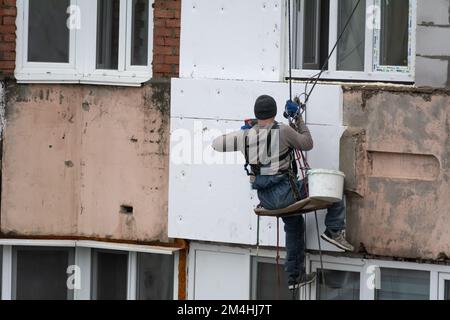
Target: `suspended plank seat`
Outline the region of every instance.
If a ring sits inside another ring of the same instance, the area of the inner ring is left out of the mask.
[[[304,199],[295,203],[288,207],[283,209],[273,210],[267,210],[262,207],[259,207],[254,210],[256,215],[260,216],[271,217],[282,217],[300,215],[306,214],[318,210],[322,210],[327,209],[334,204],[331,202],[309,198]]]

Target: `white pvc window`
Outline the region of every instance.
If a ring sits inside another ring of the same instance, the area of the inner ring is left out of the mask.
[[[174,294],[174,285],[173,281],[174,275],[174,257],[171,255],[163,255],[139,253],[137,258],[137,300],[173,300]]]
[[[86,241],[28,240],[0,240],[0,260],[0,286],[1,300],[28,299],[72,299],[77,300],[106,299],[149,300],[178,299],[178,267],[179,257],[176,249]]]
[[[314,76],[325,66],[325,71],[322,75],[322,79],[353,80],[368,80],[410,82],[414,82],[416,0],[361,0],[359,5],[328,63],[326,61],[339,36],[344,30],[346,24],[358,0],[294,0],[293,5],[293,65],[294,69],[293,76],[299,78],[308,78]]]
[[[443,300],[450,301],[450,273],[440,273],[439,276],[439,300]]]
[[[290,300],[292,297],[292,293],[288,289],[288,283],[286,275],[284,271],[284,260],[280,261],[280,265],[277,266],[276,262],[274,259],[258,257],[253,257],[252,262],[251,284],[252,292],[252,299],[265,301],[272,300]]]
[[[358,273],[360,276],[359,299],[364,300],[443,300],[449,298],[450,282],[450,267],[434,265],[376,260],[355,259],[325,256],[324,259],[324,270],[340,271],[340,273],[336,273],[326,276],[326,286],[331,286],[333,297],[339,300],[349,299],[351,294],[355,299],[357,289],[355,284],[356,274],[352,277],[348,273]],[[310,256],[310,271],[320,272],[321,265],[318,256]],[[318,290],[323,285],[317,282],[311,288],[311,299],[319,299]],[[322,295],[322,299],[328,298]]]
[[[347,264],[324,262],[323,269],[321,268],[322,264],[318,261],[312,260],[310,272],[316,272],[318,277],[315,284],[312,286],[311,295],[311,299],[322,300],[360,300],[362,288],[362,276],[363,266],[356,264]]]
[[[95,300],[127,300],[128,267],[128,252],[121,252],[101,250],[93,250],[93,255],[92,259],[93,263],[92,268],[92,298]]]
[[[58,82],[133,85],[138,85],[150,79],[152,74],[151,62],[152,56],[153,0],[17,0],[18,15],[17,22],[17,39],[16,77],[19,82]]]
[[[381,268],[381,283],[380,288],[376,290],[376,300],[430,300],[430,272],[418,270],[409,270],[389,268]]]
[[[69,248],[30,247],[15,247],[13,250],[12,263],[12,299],[19,300],[68,300],[73,298],[73,290],[70,290],[67,285],[67,267],[74,264],[74,250]]]
[[[375,300],[390,295],[392,299],[400,299],[404,298],[419,299],[442,300],[450,298],[450,266],[393,261],[377,260],[323,255],[323,268],[326,272],[325,277],[325,285],[320,281],[322,265],[320,256],[307,254],[306,268],[308,273],[316,271],[319,275],[319,280],[299,292],[301,300],[331,299],[340,300]],[[250,283],[251,287],[243,286],[238,290],[234,286],[231,291],[231,299],[247,295],[249,299],[268,298],[277,299],[277,296],[290,300],[293,294],[283,294],[286,287],[286,281],[283,268],[281,265],[281,287],[278,283],[275,260],[276,254],[275,250],[251,248],[244,248],[204,244],[193,242],[190,247],[188,290],[188,299],[197,299],[196,291],[202,283],[202,295],[210,297],[217,293],[217,286],[211,287],[210,282],[212,271],[220,280],[221,295],[225,289],[230,290],[227,283],[222,276],[232,269],[233,277],[238,278],[240,283]],[[210,259],[201,261],[201,270],[197,269],[199,260],[195,257],[200,253],[207,253]],[[286,254],[283,250],[280,254],[282,264]],[[276,290],[280,290],[278,296]]]

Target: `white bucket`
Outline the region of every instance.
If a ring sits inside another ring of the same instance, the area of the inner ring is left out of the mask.
[[[334,203],[339,202],[343,199],[343,195],[345,174],[339,171],[319,169],[313,169],[308,171],[309,194],[310,198],[329,202]]]

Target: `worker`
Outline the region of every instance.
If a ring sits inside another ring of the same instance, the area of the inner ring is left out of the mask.
[[[293,150],[309,151],[313,149],[313,141],[309,130],[300,114],[299,104],[288,101],[289,114],[296,114],[296,130],[291,126],[275,122],[277,107],[276,101],[271,96],[263,95],[257,99],[254,108],[256,119],[253,124],[247,123],[241,130],[216,138],[212,144],[214,150],[220,152],[232,152],[241,151],[245,156],[248,164],[251,164],[252,171],[250,175],[252,188],[257,191],[261,206],[268,210],[274,210],[286,208],[307,196],[304,183],[298,180],[297,175],[292,174],[292,164],[294,160]],[[304,262],[305,252],[304,229],[304,219],[302,215],[283,217],[284,227],[286,235],[286,255],[285,268],[288,278],[288,286],[290,290],[295,290],[315,281],[316,273],[306,274]],[[327,228],[320,238],[346,251],[353,251],[354,247],[346,240],[345,230],[346,226],[345,218],[346,212],[344,202],[340,201],[328,209],[325,222]],[[268,150],[267,154],[270,161],[262,162],[260,158],[261,150]],[[270,150],[278,150],[277,154],[271,154]],[[251,152],[252,148],[256,148],[256,152]],[[291,179],[295,176],[295,182]],[[296,193],[300,198],[296,197]]]

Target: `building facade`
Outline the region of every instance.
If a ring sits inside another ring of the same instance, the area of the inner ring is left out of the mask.
[[[308,103],[306,116],[316,147],[307,156],[312,167],[345,171],[346,177],[347,233],[358,252],[346,255],[323,243],[319,246],[314,215],[307,215],[307,269],[314,272],[322,268],[318,249],[322,247],[325,284],[318,282],[300,294],[299,299],[448,299],[450,295],[449,233],[450,149],[450,46],[450,2],[446,0],[360,0],[222,1],[201,0],[0,0],[0,103],[2,130],[2,190],[0,220],[1,293],[3,299],[51,298],[64,299],[260,299],[291,298],[277,282],[277,227],[283,248],[283,226],[274,219],[256,217],[252,211],[258,201],[247,180],[240,155],[216,155],[209,146],[213,138],[230,130],[239,130],[243,119],[252,117],[254,99],[264,93],[276,97],[281,122],[284,104],[289,98],[289,25],[291,30],[293,93],[300,96],[311,88],[311,81],[324,66],[323,74]],[[319,213],[319,232],[324,230],[324,212]],[[327,58],[339,38],[339,43],[327,63]]]
[[[178,277],[184,278],[186,259],[185,242],[167,238],[167,187],[170,96],[170,78],[178,74],[180,18],[181,1],[122,0],[104,1],[9,1],[0,2],[0,61],[3,101],[1,105],[6,115],[2,144],[3,148],[1,237],[2,257],[2,299],[160,299],[183,298],[185,289],[178,289]]]

